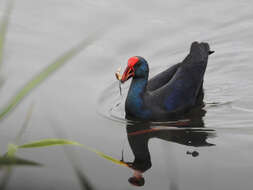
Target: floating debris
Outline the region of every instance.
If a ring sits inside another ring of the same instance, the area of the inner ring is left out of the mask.
[[[195,151],[190,152],[192,151],[187,151],[186,154],[188,155],[192,155],[192,157],[196,157],[199,156],[199,152]]]
[[[116,77],[119,82],[119,87],[120,95],[122,98],[122,92],[121,83],[122,75],[120,74],[121,68],[122,67],[119,67],[115,74]]]
[[[118,81],[119,79],[119,82],[122,78],[121,73],[120,75],[121,68],[122,67],[118,68],[118,69],[115,74],[115,75]]]

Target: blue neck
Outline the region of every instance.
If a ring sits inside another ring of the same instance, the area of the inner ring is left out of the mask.
[[[149,111],[145,109],[144,103],[144,99],[143,98],[146,91],[147,81],[147,77],[143,78],[133,78],[131,84],[130,89],[129,89],[126,101],[126,105],[125,105],[127,113],[133,116],[140,118],[144,118],[148,117]]]

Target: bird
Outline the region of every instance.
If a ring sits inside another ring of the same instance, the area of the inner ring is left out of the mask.
[[[192,108],[199,106],[203,106],[204,91],[203,90],[203,83],[209,55],[213,53],[210,49],[209,44],[205,42],[196,42],[191,43],[190,51],[184,60],[172,66],[153,77],[149,80],[149,66],[147,61],[141,56],[134,56],[129,58],[128,61],[127,66],[123,74],[119,79],[121,83],[124,83],[131,78],[132,78],[131,84],[125,102],[125,111],[127,119],[151,121],[159,121],[170,120],[184,117]]]

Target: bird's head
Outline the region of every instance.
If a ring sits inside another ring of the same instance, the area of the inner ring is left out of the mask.
[[[146,60],[143,58],[139,56],[135,56],[128,59],[128,63],[126,68],[122,76],[121,81],[123,83],[132,77],[135,78],[148,78],[149,68]]]

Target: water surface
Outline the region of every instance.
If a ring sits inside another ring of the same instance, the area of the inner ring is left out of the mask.
[[[253,51],[253,4],[250,0],[240,1],[231,0],[217,1],[148,1],[84,0],[46,0],[40,1],[24,0],[15,2],[7,35],[3,68],[5,83],[1,88],[0,99],[0,107],[3,107],[13,94],[19,89],[35,74],[45,67],[58,56],[84,39],[98,31],[97,40],[26,97],[11,114],[0,123],[0,140],[1,154],[5,153],[8,143],[12,142],[25,119],[27,110],[33,102],[34,107],[29,126],[22,139],[22,143],[47,138],[62,137],[91,146],[115,158],[120,159],[123,148],[125,161],[133,162],[134,156],[128,141],[127,125],[124,119],[124,102],[129,84],[123,85],[123,99],[119,94],[118,84],[113,73],[120,67],[125,67],[128,58],[138,54],[148,60],[152,76],[166,68],[182,60],[187,54],[192,41],[207,41],[215,52],[209,60],[204,83],[206,105],[203,110],[207,113],[197,117],[197,121],[183,126],[159,125],[151,126],[160,130],[142,134],[150,136],[149,145],[152,167],[144,173],[146,182],[143,189],[196,190],[200,189],[217,190],[252,190],[253,164],[252,159],[253,135],[252,125],[253,104],[251,100],[253,95],[252,55]],[[132,173],[130,169],[116,165],[84,149],[69,147],[71,159],[61,146],[37,149],[23,150],[18,152],[19,157],[42,163],[44,167],[19,167],[14,169],[7,183],[6,189],[83,189],[73,167],[73,162],[77,165],[94,189],[136,189],[127,182]],[[6,1],[1,0],[0,5],[0,15],[2,15]],[[198,151],[199,155],[194,157],[186,152]]]

